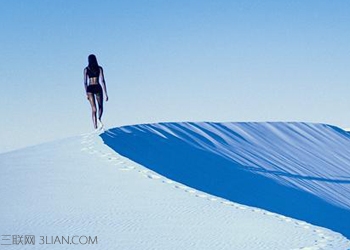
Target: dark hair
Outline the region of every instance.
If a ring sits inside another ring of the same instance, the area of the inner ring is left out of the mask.
[[[99,66],[95,55],[94,54],[90,54],[88,57],[88,67],[91,71],[96,72],[100,71],[99,70]]]

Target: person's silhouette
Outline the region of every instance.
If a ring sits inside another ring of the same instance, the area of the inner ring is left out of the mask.
[[[102,128],[103,126],[101,120],[103,112],[103,91],[105,94],[105,100],[108,101],[107,89],[103,71],[103,67],[99,66],[95,55],[92,54],[88,56],[88,66],[84,70],[84,84],[87,96],[87,98],[91,104],[92,112],[92,118],[94,127],[96,130],[98,126],[97,121],[97,110],[96,106],[95,95],[98,105],[98,115],[99,127]],[[100,80],[101,80],[102,86],[101,88]]]

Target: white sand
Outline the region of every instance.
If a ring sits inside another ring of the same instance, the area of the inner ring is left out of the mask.
[[[91,134],[28,148],[0,155],[0,195],[1,199],[0,212],[0,233],[2,237],[0,243],[5,243],[5,235],[36,235],[36,245],[19,245],[0,246],[0,249],[116,249],[130,250],[137,249],[143,250],[152,249],[235,249],[239,250],[264,249],[334,249],[338,250],[350,248],[350,242],[340,234],[296,220],[258,209],[237,204],[197,191],[167,179],[117,154],[103,143],[96,134]],[[98,243],[93,245],[76,245],[68,247],[62,244],[40,245],[40,236],[74,236],[72,235],[98,237]]]

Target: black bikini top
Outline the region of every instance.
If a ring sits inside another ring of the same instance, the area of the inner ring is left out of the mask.
[[[97,71],[95,71],[91,70],[88,66],[86,69],[87,69],[87,75],[90,77],[88,78],[99,77],[100,71],[100,66]]]

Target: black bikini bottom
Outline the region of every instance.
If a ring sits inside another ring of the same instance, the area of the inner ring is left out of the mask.
[[[87,91],[88,93],[97,94],[102,94],[102,88],[100,84],[92,84],[88,86],[87,87]]]

